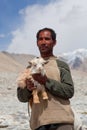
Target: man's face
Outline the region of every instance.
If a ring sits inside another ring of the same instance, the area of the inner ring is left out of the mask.
[[[41,31],[39,35],[39,38],[37,40],[37,45],[39,49],[41,54],[43,54],[41,53],[47,54],[53,51],[53,46],[55,45],[56,41],[53,40],[51,34],[51,32],[47,30],[43,31]]]

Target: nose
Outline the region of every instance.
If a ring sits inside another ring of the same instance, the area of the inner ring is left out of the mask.
[[[46,39],[44,38],[41,40],[46,41]]]
[[[38,69],[39,72],[43,71],[42,70],[42,66],[39,66]]]
[[[46,41],[44,39],[41,43],[42,46],[46,46]]]
[[[41,44],[45,44],[46,43],[46,39],[44,38],[42,38],[41,43]]]

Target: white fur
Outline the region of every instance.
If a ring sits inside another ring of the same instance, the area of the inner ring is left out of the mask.
[[[41,73],[43,76],[45,75],[44,64],[48,62],[46,61],[42,58],[35,58],[29,62],[29,64],[31,67],[31,74]]]
[[[19,76],[17,79],[17,85],[21,88],[25,88],[26,86],[26,80],[27,78],[30,79],[32,78],[30,72],[30,70],[29,69],[25,69]]]
[[[38,81],[34,81],[33,77],[32,79],[32,74],[40,73],[44,76],[45,75],[45,71],[43,65],[44,67],[45,62],[46,63],[48,62],[41,58],[36,58],[32,59],[30,62],[29,60],[29,64],[30,68],[28,69],[26,69],[21,73],[17,79],[17,83],[19,87],[20,86],[22,88],[26,87],[26,79],[31,79],[35,86],[39,85],[40,84],[36,82]]]

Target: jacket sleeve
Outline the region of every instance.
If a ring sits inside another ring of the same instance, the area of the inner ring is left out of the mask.
[[[17,89],[17,96],[19,100],[19,101],[24,102],[28,102],[32,95],[32,92],[30,91],[26,88],[23,89],[19,87]]]
[[[56,81],[52,79],[48,79],[48,81],[46,83],[46,87],[50,93],[56,96],[60,97],[64,99],[67,99],[72,98],[73,94],[74,96],[74,86],[73,81],[71,75],[71,73],[69,67],[66,63],[61,61],[57,61],[57,63],[59,67],[60,71],[60,75],[61,81],[59,82],[60,81]]]

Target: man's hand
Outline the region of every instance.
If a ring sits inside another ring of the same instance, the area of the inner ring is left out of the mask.
[[[32,91],[37,87],[35,87],[33,82],[29,79],[26,79],[26,83],[27,89],[30,89],[28,90]]]
[[[41,74],[33,74],[32,76],[34,80],[35,80],[41,84],[45,85],[47,80],[47,79],[46,75],[42,76]]]

